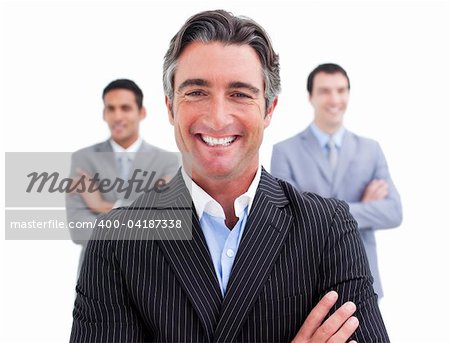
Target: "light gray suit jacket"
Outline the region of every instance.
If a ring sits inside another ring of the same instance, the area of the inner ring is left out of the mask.
[[[119,174],[115,154],[109,140],[81,149],[73,153],[71,165],[71,177],[77,177],[77,168],[80,168],[92,177],[97,173],[100,179],[116,180]],[[154,176],[150,184],[151,188],[157,180],[163,178],[169,179],[175,175],[179,167],[180,163],[178,157],[178,153],[172,153],[151,145],[143,141],[139,149],[134,158],[130,173],[130,178],[134,170],[138,169],[149,172],[145,178],[142,172],[137,174],[137,179],[142,180],[143,184],[141,188],[145,187],[146,183],[150,178],[151,173],[155,172]],[[67,221],[75,223],[94,223],[100,213],[94,213],[88,208],[80,195],[76,194],[67,194],[66,199],[66,207]],[[83,261],[85,249],[93,230],[87,228],[70,229],[71,237],[74,242],[82,245],[82,251],[80,257],[79,269]],[[132,192],[128,199],[124,198],[125,192],[118,192],[115,187],[112,191],[102,193],[103,200],[113,203],[120,199],[122,205],[130,205],[141,193]],[[135,183],[133,190],[137,187]]]
[[[368,256],[370,266],[374,279],[374,288],[379,297],[383,296],[378,267],[376,246],[374,230],[398,227],[402,222],[402,213],[400,196],[391,179],[385,157],[379,145],[376,141],[358,136],[348,131],[345,132],[337,166],[334,174],[326,157],[310,128],[306,130],[286,140],[274,145],[271,164],[271,173],[275,176],[289,182],[300,191],[310,191],[326,197],[334,197],[345,201],[349,204],[351,213],[358,223],[359,230]],[[360,200],[367,185],[372,179],[383,179],[389,183],[389,194],[385,199],[362,204]]]

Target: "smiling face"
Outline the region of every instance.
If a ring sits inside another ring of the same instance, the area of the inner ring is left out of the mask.
[[[104,103],[103,119],[106,121],[110,130],[112,139],[122,147],[127,148],[137,140],[139,136],[139,123],[146,115],[144,107],[140,108],[138,107],[134,93],[132,91],[125,89],[113,89],[105,94],[103,99]]]
[[[342,73],[331,73],[320,72],[314,77],[312,91],[309,99],[314,109],[314,121],[317,126],[326,132],[332,134],[343,125],[343,117],[347,107],[349,98],[349,90],[347,78]]]
[[[261,64],[255,51],[249,45],[225,45],[219,42],[208,43],[194,42],[187,46],[179,57],[174,77],[174,96],[172,101],[166,98],[170,121],[174,127],[177,146],[183,154],[183,161],[188,170],[192,167],[192,179],[202,187],[212,182],[238,180],[244,182],[252,180],[259,165],[259,148],[262,141],[264,129],[269,125],[272,113],[276,105],[276,99],[266,112],[265,106],[263,74]]]

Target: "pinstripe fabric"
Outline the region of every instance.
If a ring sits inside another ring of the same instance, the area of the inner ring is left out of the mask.
[[[236,258],[224,299],[221,294],[207,246],[194,211],[191,240],[169,240],[166,232],[156,240],[93,240],[89,242],[86,257],[77,286],[71,342],[288,342],[294,337],[307,315],[320,298],[329,290],[336,290],[340,296],[336,308],[348,300],[354,301],[359,309],[356,314],[361,324],[354,337],[358,342],[389,342],[372,287],[372,280],[355,222],[349,213],[347,205],[341,201],[323,198],[311,193],[299,193],[287,183],[276,179],[263,170],[260,182]],[[170,191],[159,194],[150,193],[141,197],[132,205],[137,207],[171,205],[184,206],[192,203],[180,173],[170,183]],[[135,211],[125,208],[112,211],[106,218],[117,218],[121,220],[148,215],[147,211]],[[111,235],[107,230],[96,235]]]

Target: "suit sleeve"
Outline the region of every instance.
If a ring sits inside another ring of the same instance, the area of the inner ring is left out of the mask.
[[[377,158],[375,171],[372,179],[382,179],[388,182],[389,190],[388,196],[385,199],[366,203],[361,202],[349,203],[351,213],[358,223],[360,229],[371,229],[375,228],[380,229],[391,228],[399,226],[402,221],[402,209],[400,196],[394,184],[390,175],[386,159],[379,145],[377,143]]]
[[[273,148],[271,160],[271,167],[270,171],[272,175],[280,179],[284,180],[288,182],[292,185],[298,190],[300,190],[299,186],[294,179],[290,164],[289,159],[284,149],[278,145],[274,145]]]
[[[70,340],[71,343],[126,342],[142,342],[150,340],[142,326],[142,321],[134,307],[127,291],[126,285],[122,277],[111,241],[101,240],[90,240],[88,244],[84,263],[82,267],[76,289],[77,295],[73,312],[73,322]]]
[[[364,248],[357,229],[357,224],[349,212],[347,204],[342,201],[338,201],[323,254],[320,268],[321,280],[320,288],[322,295],[331,290],[337,291],[339,295],[338,302],[329,313],[333,313],[340,306],[347,301],[353,301],[357,307],[355,315],[359,320],[360,325],[352,338],[359,342],[390,342],[377,302],[377,298],[372,286],[373,279],[370,273]]]

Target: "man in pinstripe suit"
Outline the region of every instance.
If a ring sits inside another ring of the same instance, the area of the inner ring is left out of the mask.
[[[183,157],[183,167],[162,192],[150,192],[140,197],[129,207],[114,210],[102,219],[124,222],[157,219],[160,212],[175,213],[176,209],[193,207],[192,215],[179,217],[183,220],[192,219],[192,230],[185,240],[168,239],[175,233],[159,231],[147,236],[131,234],[133,239],[122,240],[114,230],[98,229],[89,243],[78,283],[71,342],[268,342],[345,342],[352,339],[362,342],[389,342],[378,307],[366,258],[355,223],[344,202],[322,198],[314,194],[297,192],[290,184],[272,177],[259,165],[259,150],[264,130],[270,123],[277,101],[280,85],[278,58],[265,31],[253,20],[234,16],[224,11],[208,11],[192,16],[173,38],[165,57],[163,76],[169,120],[174,127],[176,140]]]

